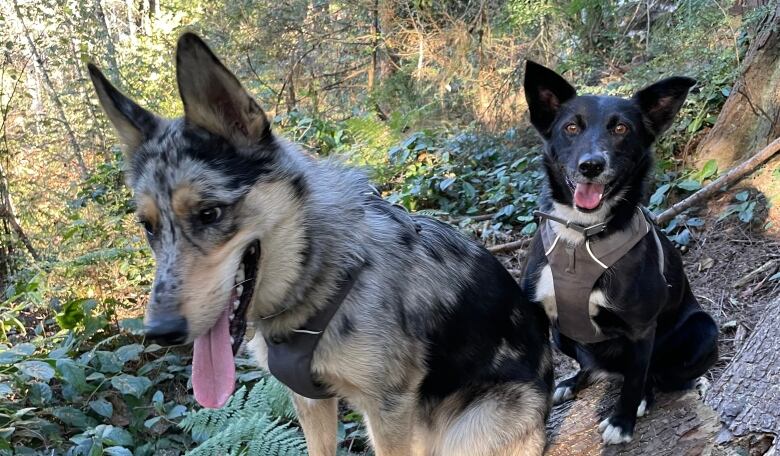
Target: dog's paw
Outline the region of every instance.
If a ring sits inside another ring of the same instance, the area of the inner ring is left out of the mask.
[[[703,377],[696,378],[694,385],[701,399],[705,397],[711,386],[711,382],[707,378]]]
[[[555,388],[553,396],[553,404],[556,405],[560,404],[574,398],[575,396],[574,391],[572,387],[561,384]]]
[[[636,415],[637,417],[641,417],[645,415],[648,411],[648,403],[647,399],[642,399],[637,409],[637,413]]]
[[[633,436],[633,430],[629,429],[628,425],[621,423],[623,420],[614,417],[610,417],[602,421],[599,425],[599,430],[602,434],[602,440],[605,445],[627,443],[631,441]]]

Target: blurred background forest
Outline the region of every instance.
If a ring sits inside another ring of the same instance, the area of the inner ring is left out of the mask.
[[[2,0],[0,8],[0,454],[139,455],[166,454],[301,454],[304,448],[290,406],[278,384],[239,359],[241,391],[222,412],[197,412],[188,387],[189,354],[185,349],[169,350],[143,341],[140,318],[152,278],[152,258],[133,216],[129,191],[123,186],[121,155],[117,138],[99,107],[86,73],[86,62],[96,62],[119,88],[148,108],[171,118],[182,112],[174,80],[173,51],[179,33],[195,30],[210,44],[274,119],[275,130],[320,155],[337,155],[368,170],[387,199],[449,221],[489,245],[530,238],[536,228],[532,215],[541,183],[540,142],[529,126],[520,82],[526,57],[555,68],[584,91],[628,96],[646,84],[677,73],[699,80],[673,127],[657,145],[657,170],[649,207],[657,212],[692,192],[778,135],[780,65],[746,66],[757,38],[777,40],[777,1],[668,0],[412,0],[295,0],[280,2],[257,0]],[[672,220],[665,231],[688,255],[701,285],[729,279],[707,273],[740,259],[723,250],[722,257],[696,249],[718,232],[725,244],[745,235],[757,253],[740,266],[743,274],[766,259],[760,251],[778,252],[772,237],[780,178],[776,160],[747,187],[723,197],[716,209],[689,211]],[[740,122],[744,137],[736,148],[718,143],[716,121],[725,103],[736,96],[735,81],[752,68],[760,73],[764,94],[742,93],[738,107],[764,121],[758,133]],[[748,299],[709,295],[732,343],[741,327],[743,341],[755,324],[745,302],[775,293],[780,275],[766,270],[750,283],[763,285]],[[367,451],[359,414],[344,408],[339,436],[345,454]],[[509,269],[517,269],[521,251],[502,257]]]

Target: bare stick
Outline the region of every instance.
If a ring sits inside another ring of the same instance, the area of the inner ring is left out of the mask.
[[[685,210],[712,197],[714,194],[730,186],[750,174],[759,166],[767,161],[780,151],[780,138],[777,138],[763,149],[752,157],[736,167],[730,170],[712,182],[685,199],[675,204],[660,214],[657,218],[658,225],[663,225]]]
[[[494,253],[504,253],[511,252],[516,250],[521,249],[527,245],[528,241],[527,239],[522,239],[517,241],[513,241],[508,243],[495,245],[487,248],[489,252]],[[521,251],[520,254],[523,255],[527,252]]]

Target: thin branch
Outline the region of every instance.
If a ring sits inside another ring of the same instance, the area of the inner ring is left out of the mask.
[[[660,214],[657,218],[658,225],[663,225],[669,222],[676,216],[685,210],[708,199],[717,193],[725,189],[750,174],[758,167],[770,159],[780,151],[780,138],[777,138],[763,149],[752,157],[736,167],[732,169],[685,199],[675,204]]]

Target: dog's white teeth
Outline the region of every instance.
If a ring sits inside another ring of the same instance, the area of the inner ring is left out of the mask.
[[[234,311],[237,310],[240,304],[240,300],[236,299],[233,303],[233,309]]]
[[[231,336],[230,339],[230,344],[233,345],[234,343],[234,337]]]
[[[234,314],[230,314],[229,316],[229,320],[232,321],[234,320],[235,316]]]
[[[241,296],[243,292],[243,287],[242,285],[238,285],[236,288],[236,292],[238,296]]]
[[[254,255],[256,251],[255,247],[253,245],[249,250],[249,254],[252,255]]]
[[[244,280],[245,276],[244,270],[242,265],[241,269],[240,267],[236,274],[235,279],[236,283],[240,283]]]

